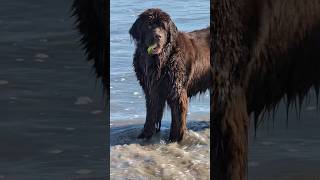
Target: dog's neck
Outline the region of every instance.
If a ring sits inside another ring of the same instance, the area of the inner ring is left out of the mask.
[[[156,79],[160,79],[162,75],[164,75],[165,68],[167,64],[170,57],[174,51],[175,47],[176,46],[172,43],[167,43],[159,54],[150,56],[150,55],[147,54],[148,58],[148,59],[145,63],[145,67],[146,71],[152,71],[152,73],[146,73],[148,74],[151,76],[153,76],[149,78]],[[145,53],[147,53],[148,52],[142,51]]]
[[[176,42],[168,42],[163,49],[163,50],[160,54],[159,56],[160,60],[163,64],[166,64],[168,60],[173,53],[176,47]]]

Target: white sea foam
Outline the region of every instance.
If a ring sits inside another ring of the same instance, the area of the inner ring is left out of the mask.
[[[137,135],[141,132],[141,129],[137,127],[125,128],[119,128],[111,133],[111,155],[110,153],[111,167],[110,171],[112,179],[120,179],[124,177],[131,179],[201,179],[209,179],[210,160],[210,149],[209,147],[210,131],[208,127],[206,128],[203,123],[195,123],[189,126],[190,129],[182,142],[178,143],[169,143],[165,140],[169,134],[169,128],[163,130],[149,141],[136,139]]]
[[[78,97],[75,103],[73,104],[80,105],[85,105],[93,102],[91,98],[87,97]]]

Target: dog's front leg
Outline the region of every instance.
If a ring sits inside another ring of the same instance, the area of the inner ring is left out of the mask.
[[[188,99],[187,92],[184,90],[183,89],[180,93],[176,93],[174,96],[169,99],[168,100],[169,106],[170,104],[172,120],[171,123],[170,135],[169,140],[172,142],[178,141],[182,140],[186,130],[187,130],[186,123],[186,119],[188,108]]]
[[[152,136],[155,132],[159,132],[160,130],[161,125],[161,121],[163,114],[165,103],[165,98],[157,93],[150,93],[153,95],[146,95],[146,107],[147,111],[146,118],[146,123],[145,121],[143,132],[137,137],[140,138],[144,138],[148,139],[152,137]]]
[[[162,96],[160,100],[159,98],[158,105],[156,105],[156,111],[155,118],[156,132],[157,134],[160,130],[161,126],[161,122],[163,115],[165,104],[165,98],[162,98]]]

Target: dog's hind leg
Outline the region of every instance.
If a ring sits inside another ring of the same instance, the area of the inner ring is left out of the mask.
[[[213,151],[213,167],[213,179],[224,180],[245,180],[246,170],[247,170],[248,136],[248,126],[249,118],[247,112],[247,106],[244,92],[240,88],[236,88],[230,95],[230,99],[226,102],[220,103],[219,96],[218,92],[216,90],[213,94],[212,104],[214,111],[211,112],[211,120],[213,124],[213,145],[212,143]]]

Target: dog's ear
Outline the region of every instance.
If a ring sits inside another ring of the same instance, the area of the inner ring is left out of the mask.
[[[141,27],[142,29],[142,24],[143,22],[141,17],[139,17],[134,23],[131,28],[130,27],[129,33],[133,39],[134,39],[136,43],[139,43],[141,40],[142,36]]]
[[[169,29],[167,29],[169,33],[169,37],[168,37],[170,42],[172,42],[170,43],[174,42],[178,35],[178,31],[176,26],[172,20],[169,20],[168,24],[167,22],[167,28]]]

